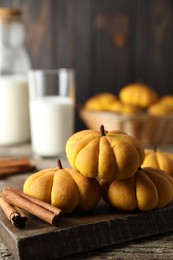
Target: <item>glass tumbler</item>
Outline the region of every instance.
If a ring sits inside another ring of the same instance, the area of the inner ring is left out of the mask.
[[[31,142],[33,154],[36,157],[55,157],[65,154],[65,147],[67,139],[74,133],[75,111],[75,73],[73,69],[69,69],[61,68],[63,69],[43,70],[30,70],[28,74],[29,90],[29,103],[30,115],[31,137]]]

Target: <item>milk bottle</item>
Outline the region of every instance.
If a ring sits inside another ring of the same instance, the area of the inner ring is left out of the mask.
[[[21,76],[0,76],[0,145],[9,145],[28,141],[30,139],[30,135],[28,103],[28,86],[26,78]]]
[[[24,41],[24,33],[25,35],[24,27],[22,21],[21,11],[12,9],[4,8],[0,8],[0,145],[11,145],[29,141],[30,139],[29,113],[28,96],[28,87],[27,72],[31,67],[31,63],[26,50],[23,43]]]

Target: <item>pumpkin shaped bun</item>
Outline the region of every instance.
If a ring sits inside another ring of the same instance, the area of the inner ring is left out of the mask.
[[[166,106],[170,108],[170,110],[172,110],[173,112],[173,95],[165,95],[161,97],[160,101],[161,103],[166,105]]]
[[[110,182],[106,180],[101,180],[101,185],[103,193],[103,197],[108,203],[114,207],[119,210],[128,211],[132,211],[136,209],[143,211],[148,211],[154,209],[163,207],[170,203],[173,199],[173,179],[170,175],[163,171],[159,169],[155,169],[150,167],[144,167],[146,168],[141,168],[137,171],[135,175],[130,178],[124,180],[116,179]]]
[[[147,110],[148,114],[156,116],[160,116],[171,115],[173,114],[173,95],[166,95],[162,97],[161,97],[158,102],[155,103],[150,106]]]
[[[93,96],[86,101],[83,108],[87,110],[92,110],[105,111],[109,110],[109,108],[110,104],[116,101],[117,99],[117,98],[114,94],[105,92],[103,93],[98,94],[94,96]]]
[[[126,104],[118,100],[116,100],[116,101],[110,104],[109,111],[115,112],[117,113],[129,115],[133,115],[139,113],[140,113],[143,111],[138,107],[130,104]]]
[[[148,107],[152,104],[156,102],[158,100],[158,96],[156,92],[149,86],[145,84],[141,83],[134,83],[127,85],[122,88],[119,93],[119,97],[122,102],[136,106],[137,106],[144,109]]]
[[[27,194],[58,207],[60,209],[65,213],[69,213],[73,211],[77,208],[81,211],[88,211],[94,208],[98,202],[101,196],[101,188],[99,182],[95,179],[90,179],[83,176],[80,172],[75,169],[67,168],[49,168],[40,171],[29,176],[26,180],[23,186],[23,191]]]
[[[124,179],[134,175],[137,170],[142,163],[144,159],[144,150],[140,142],[133,137],[128,135],[121,131],[106,131],[102,125],[100,131],[92,130],[83,130],[78,132],[73,135],[67,140],[66,147],[66,155],[69,162],[72,167],[79,170],[83,175],[90,178],[97,177],[101,179],[106,179],[117,178]]]
[[[172,158],[165,152],[155,149],[146,149],[145,152],[145,158],[143,162],[142,167],[151,167],[160,169],[165,171],[173,176],[173,158]]]

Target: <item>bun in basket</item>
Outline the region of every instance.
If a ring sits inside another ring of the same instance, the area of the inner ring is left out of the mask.
[[[119,97],[122,102],[136,106],[137,106],[144,109],[148,107],[152,104],[156,102],[158,99],[158,94],[149,86],[145,84],[141,83],[135,83],[127,85],[121,89],[119,93]]]

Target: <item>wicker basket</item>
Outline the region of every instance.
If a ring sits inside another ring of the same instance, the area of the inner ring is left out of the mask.
[[[105,129],[109,131],[112,130],[121,130],[132,136],[136,137],[140,141],[145,145],[150,145],[173,144],[173,114],[163,117],[156,117],[148,115],[144,113],[136,115],[120,115],[113,112],[95,111],[80,110],[80,116],[87,128],[97,130],[99,130],[101,125],[104,125]]]

